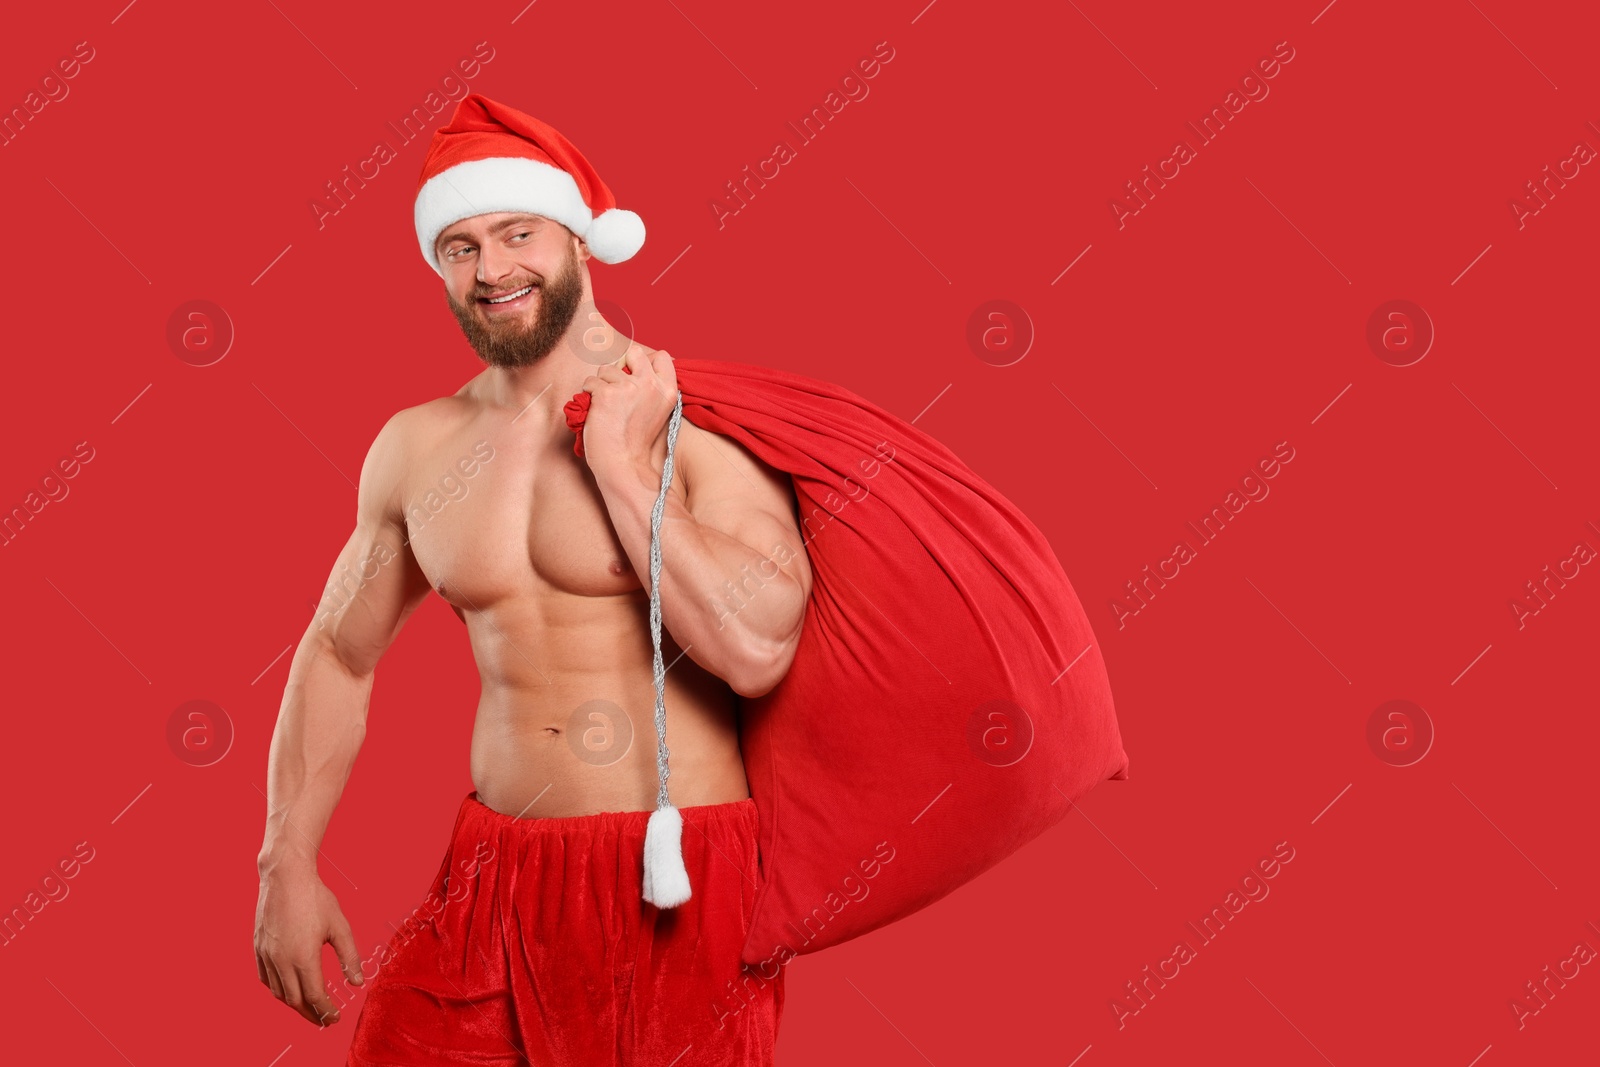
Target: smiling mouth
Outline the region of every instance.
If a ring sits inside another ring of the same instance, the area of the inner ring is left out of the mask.
[[[478,297],[477,302],[487,307],[498,308],[524,304],[540,286],[535,284],[524,287],[512,293],[505,294],[499,297],[492,298]]]

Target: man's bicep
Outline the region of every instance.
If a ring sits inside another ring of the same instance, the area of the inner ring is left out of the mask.
[[[403,437],[399,415],[381,429],[363,464],[358,491],[356,527],[332,567],[312,626],[331,646],[338,659],[354,674],[369,674],[430,588],[408,544],[399,498],[404,462]]]
[[[809,597],[812,577],[803,537],[796,520],[796,505],[790,476],[765,464],[740,443],[729,437],[695,427],[692,464],[687,471],[686,508],[697,522],[723,533],[768,558],[801,586],[803,600]]]

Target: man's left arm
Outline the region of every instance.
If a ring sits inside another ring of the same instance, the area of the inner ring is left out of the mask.
[[[674,455],[675,472],[684,478],[684,501],[668,490],[661,525],[660,597],[663,626],[696,662],[725,681],[740,697],[760,697],[783,679],[793,661],[812,584],[809,562],[795,518],[790,477],[769,467],[734,439],[699,428],[683,418]],[[614,528],[645,588],[649,593],[650,517],[661,484],[660,461],[607,463],[594,472]]]

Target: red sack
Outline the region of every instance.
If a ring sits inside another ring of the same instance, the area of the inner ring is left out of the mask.
[[[683,419],[738,441],[768,465],[791,475],[814,582],[794,663],[780,685],[760,699],[740,699],[740,740],[749,787],[759,813],[763,877],[742,959],[751,964],[786,960],[843,942],[917,911],[979,875],[1062,819],[1075,801],[1101,780],[1127,778],[1127,768],[1104,662],[1084,610],[1042,532],[938,440],[841,386],[776,369],[734,362],[675,358]],[[569,426],[580,432],[591,394],[580,391],[566,407]]]

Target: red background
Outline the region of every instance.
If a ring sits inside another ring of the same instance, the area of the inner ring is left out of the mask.
[[[695,0],[659,4],[333,5],[291,0],[240,6],[108,2],[7,14],[0,103],[9,112],[84,39],[95,56],[0,154],[10,291],[0,503],[8,513],[82,440],[95,456],[0,553],[9,599],[0,906],[14,908],[82,841],[95,856],[0,953],[0,990],[14,1062],[341,1064],[354,1017],[319,1033],[257,983],[251,945],[268,744],[294,644],[354,519],[354,479],[374,434],[393,411],[454,390],[479,369],[418,251],[410,213],[425,140],[411,142],[320,229],[309,203],[485,40],[495,52],[470,87],[540,116],[573,138],[650,233],[638,257],[593,271],[597,296],[626,310],[638,339],[678,355],[764,362],[840,382],[943,439],[1047,532],[1093,621],[1111,674],[1132,777],[1097,787],[1065,821],[986,875],[907,921],[790,965],[780,1062],[860,1064],[1562,1064],[1593,1061],[1600,974],[1587,965],[1520,1027],[1509,1002],[1582,942],[1600,950],[1600,864],[1594,859],[1595,656],[1600,580],[1587,565],[1520,627],[1509,602],[1581,543],[1600,548],[1592,424],[1594,251],[1600,180],[1587,165],[1520,227],[1509,202],[1582,141],[1600,148],[1592,12],[1512,3],[1138,5],[825,2],[777,9]],[[366,747],[323,845],[323,872],[368,952],[421,900],[464,792],[476,679],[460,622],[435,598],[413,618],[378,672]],[[1285,40],[1295,55],[1221,134],[1120,229],[1108,203]],[[885,40],[895,55],[826,129],[719,230],[709,203]],[[1269,888],[1121,1027],[1110,1004],[1282,841],[1295,851]],[[1110,603],[1283,440],[1296,458],[1122,628]],[[224,359],[200,368],[178,358],[165,335],[175,309],[198,298],[221,306],[237,334]],[[1394,367],[1367,344],[1368,318],[1396,298],[1423,308],[1437,336],[1420,362]],[[168,719],[190,699],[219,704],[235,734],[221,761],[193,767],[168,746]],[[1436,737],[1419,763],[1394,767],[1367,738],[1374,710],[1396,698],[1419,705]],[[968,320],[996,298],[1023,308],[1036,335],[1022,359],[968,347]]]

